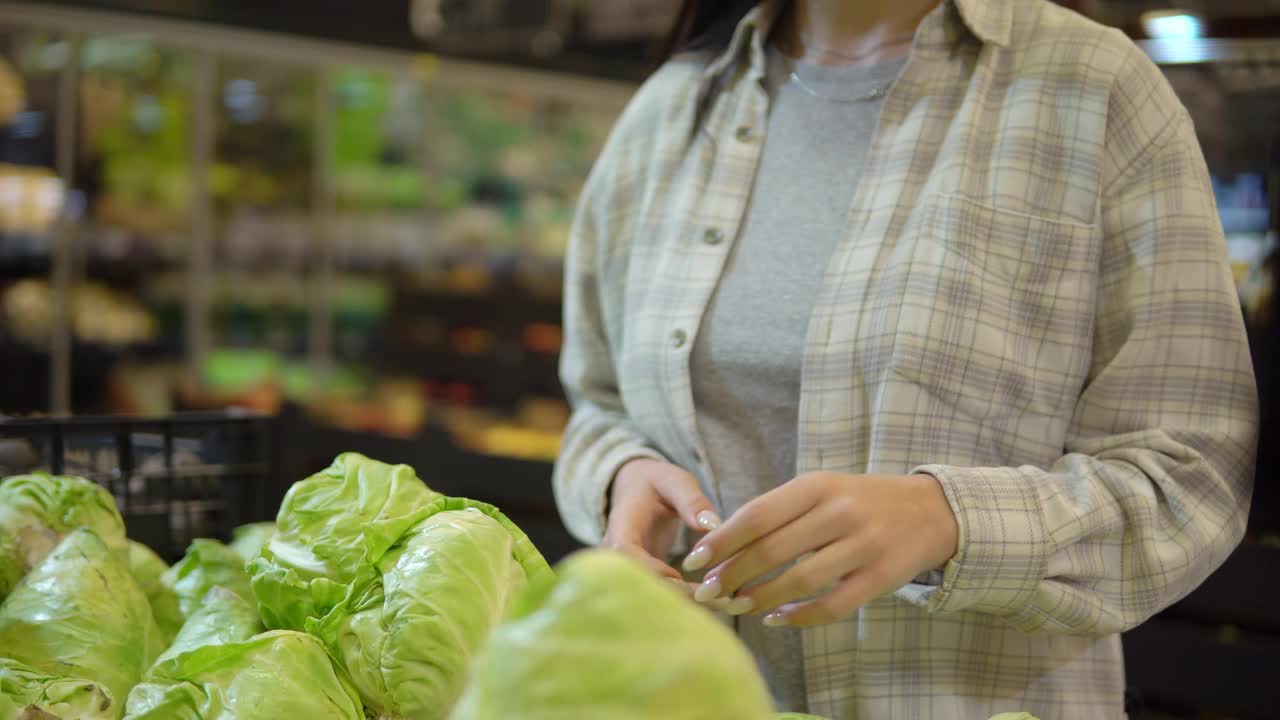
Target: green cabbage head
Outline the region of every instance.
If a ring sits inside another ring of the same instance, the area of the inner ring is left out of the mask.
[[[102,685],[113,699],[125,698],[163,649],[164,641],[143,591],[137,584],[124,560],[107,546],[92,530],[82,528],[71,533],[18,585],[0,607],[0,647],[4,656],[53,676],[83,678]]]
[[[259,522],[239,526],[232,531],[232,540],[228,545],[247,562],[257,557],[261,549],[276,532],[275,522]]]
[[[161,579],[162,584],[171,589],[177,599],[180,612],[184,618],[189,618],[212,587],[223,587],[252,602],[253,597],[247,573],[240,555],[227,546],[215,540],[200,538],[194,540],[181,560],[164,573]]]
[[[436,502],[434,513],[410,529],[379,561],[380,583],[356,607],[339,609],[307,628],[331,643],[356,684],[366,704],[386,717],[434,720],[445,718],[464,687],[470,662],[507,611],[514,597],[530,583],[549,583],[552,574],[549,566],[520,529],[489,504],[447,497]]]
[[[321,641],[311,635],[290,631],[271,631],[241,641],[209,644],[180,652],[156,668],[155,677],[135,688],[128,698],[126,720],[278,720],[285,719],[364,720],[365,716],[357,694],[339,670],[335,668]]]
[[[254,605],[236,593],[221,587],[214,587],[208,592],[192,615],[182,627],[174,641],[156,661],[146,674],[147,679],[178,677],[185,655],[207,646],[224,645],[247,640],[263,630]]]
[[[20,577],[40,563],[68,533],[82,527],[93,530],[103,543],[123,560],[127,557],[127,545],[123,521],[109,492],[101,486],[82,478],[38,473],[9,477],[0,482],[0,536],[8,538],[0,543],[10,560],[0,564],[0,600],[5,597]]]
[[[48,674],[13,660],[0,658],[0,720],[114,720],[119,712],[114,699],[109,692],[99,684],[85,680]]]
[[[12,588],[17,585],[27,571],[25,564],[19,557],[16,538],[0,527],[0,602],[4,599]]]
[[[513,607],[509,618],[492,633],[488,644],[474,667],[467,687],[450,720],[541,720],[545,718],[596,718],[602,720],[704,720],[708,718],[733,718],[737,720],[773,720],[774,714],[769,696],[751,656],[732,631],[665,581],[621,555],[607,550],[590,550],[574,554],[558,567],[555,582],[533,584]]]
[[[138,584],[147,596],[151,607],[153,616],[167,639],[172,639],[182,626],[184,620],[180,610],[178,599],[174,592],[162,582],[162,577],[169,567],[155,552],[143,544],[129,540],[129,564],[131,572]]]
[[[408,466],[384,464],[356,453],[343,453],[328,468],[292,486],[284,498],[276,520],[277,531],[248,566],[260,612],[268,628],[304,630],[309,619],[323,618],[341,604],[352,605],[360,593],[367,593],[379,578],[377,563],[409,529],[432,512],[431,503],[442,495],[429,489]]]

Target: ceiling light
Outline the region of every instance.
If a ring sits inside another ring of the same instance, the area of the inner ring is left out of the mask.
[[[1140,17],[1144,30],[1149,37],[1156,39],[1193,39],[1203,37],[1205,29],[1204,19],[1195,14],[1179,10],[1158,10],[1145,12]]]

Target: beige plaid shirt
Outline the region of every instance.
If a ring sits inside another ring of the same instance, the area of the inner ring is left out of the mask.
[[[921,23],[904,73],[892,88],[809,324],[802,377],[797,472],[930,473],[940,480],[960,525],[959,551],[943,571],[873,602],[845,622],[804,631],[808,710],[835,718],[985,718],[998,711],[1028,710],[1045,719],[1122,717],[1123,669],[1119,635],[1190,591],[1228,555],[1243,533],[1251,487],[1257,411],[1251,362],[1209,181],[1191,121],[1157,68],[1125,37],[1042,0],[946,0]],[[727,53],[672,60],[644,85],[621,118],[585,189],[567,263],[563,380],[575,407],[554,479],[566,526],[586,542],[600,541],[607,486],[620,464],[637,456],[661,457],[691,470],[709,489],[721,481],[704,464],[690,388],[689,353],[702,316],[745,213],[770,103],[761,85],[765,40],[777,8],[766,3],[741,22]]]

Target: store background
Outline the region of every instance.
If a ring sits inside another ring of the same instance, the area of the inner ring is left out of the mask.
[[[412,466],[437,489],[498,503],[553,560],[576,547],[556,518],[550,490],[551,463],[568,413],[556,379],[562,258],[576,195],[616,115],[652,64],[654,43],[675,10],[672,0],[313,0],[307,3],[240,0],[0,1],[0,416],[27,418],[62,413],[164,418],[180,413],[238,408],[279,417],[263,436],[249,423],[226,436],[244,439],[272,471],[252,478],[253,496],[222,496],[218,507],[185,504],[187,536],[214,530],[204,521],[269,517],[285,487],[348,449]],[[1280,212],[1280,1],[1276,0],[1077,0],[1063,3],[1127,31],[1159,62],[1191,111],[1208,159],[1255,355],[1266,423],[1248,541],[1204,588],[1126,637],[1135,717],[1280,717],[1273,685],[1280,662],[1280,511],[1276,497],[1274,257]],[[171,422],[81,426],[80,436],[102,433],[109,441],[81,447],[80,471],[102,470],[131,492],[149,462],[198,468],[208,460],[186,446]],[[0,470],[50,464],[53,439],[27,457],[0,442]]]

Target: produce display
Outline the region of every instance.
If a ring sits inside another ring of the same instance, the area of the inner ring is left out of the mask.
[[[154,319],[144,305],[135,298],[103,284],[94,282],[83,282],[76,285],[71,297],[71,330],[78,341],[109,346],[126,346],[155,340],[157,331]],[[28,278],[12,283],[0,293],[0,323],[9,335],[33,347],[47,347],[51,328],[55,326],[55,314],[60,311],[60,300],[51,284],[45,279]]]
[[[123,523],[109,493],[85,479],[45,475],[16,476],[0,482],[0,572],[10,590],[0,603],[0,720],[273,720],[290,717],[341,720],[649,720],[822,720],[810,715],[777,714],[749,653],[725,624],[626,557],[606,550],[582,551],[552,570],[524,533],[492,505],[436,493],[411,469],[346,452],[322,471],[291,486],[274,522],[237,527],[230,544],[198,538],[172,568],[146,547],[125,539]],[[1018,712],[995,720],[1035,720]]]

